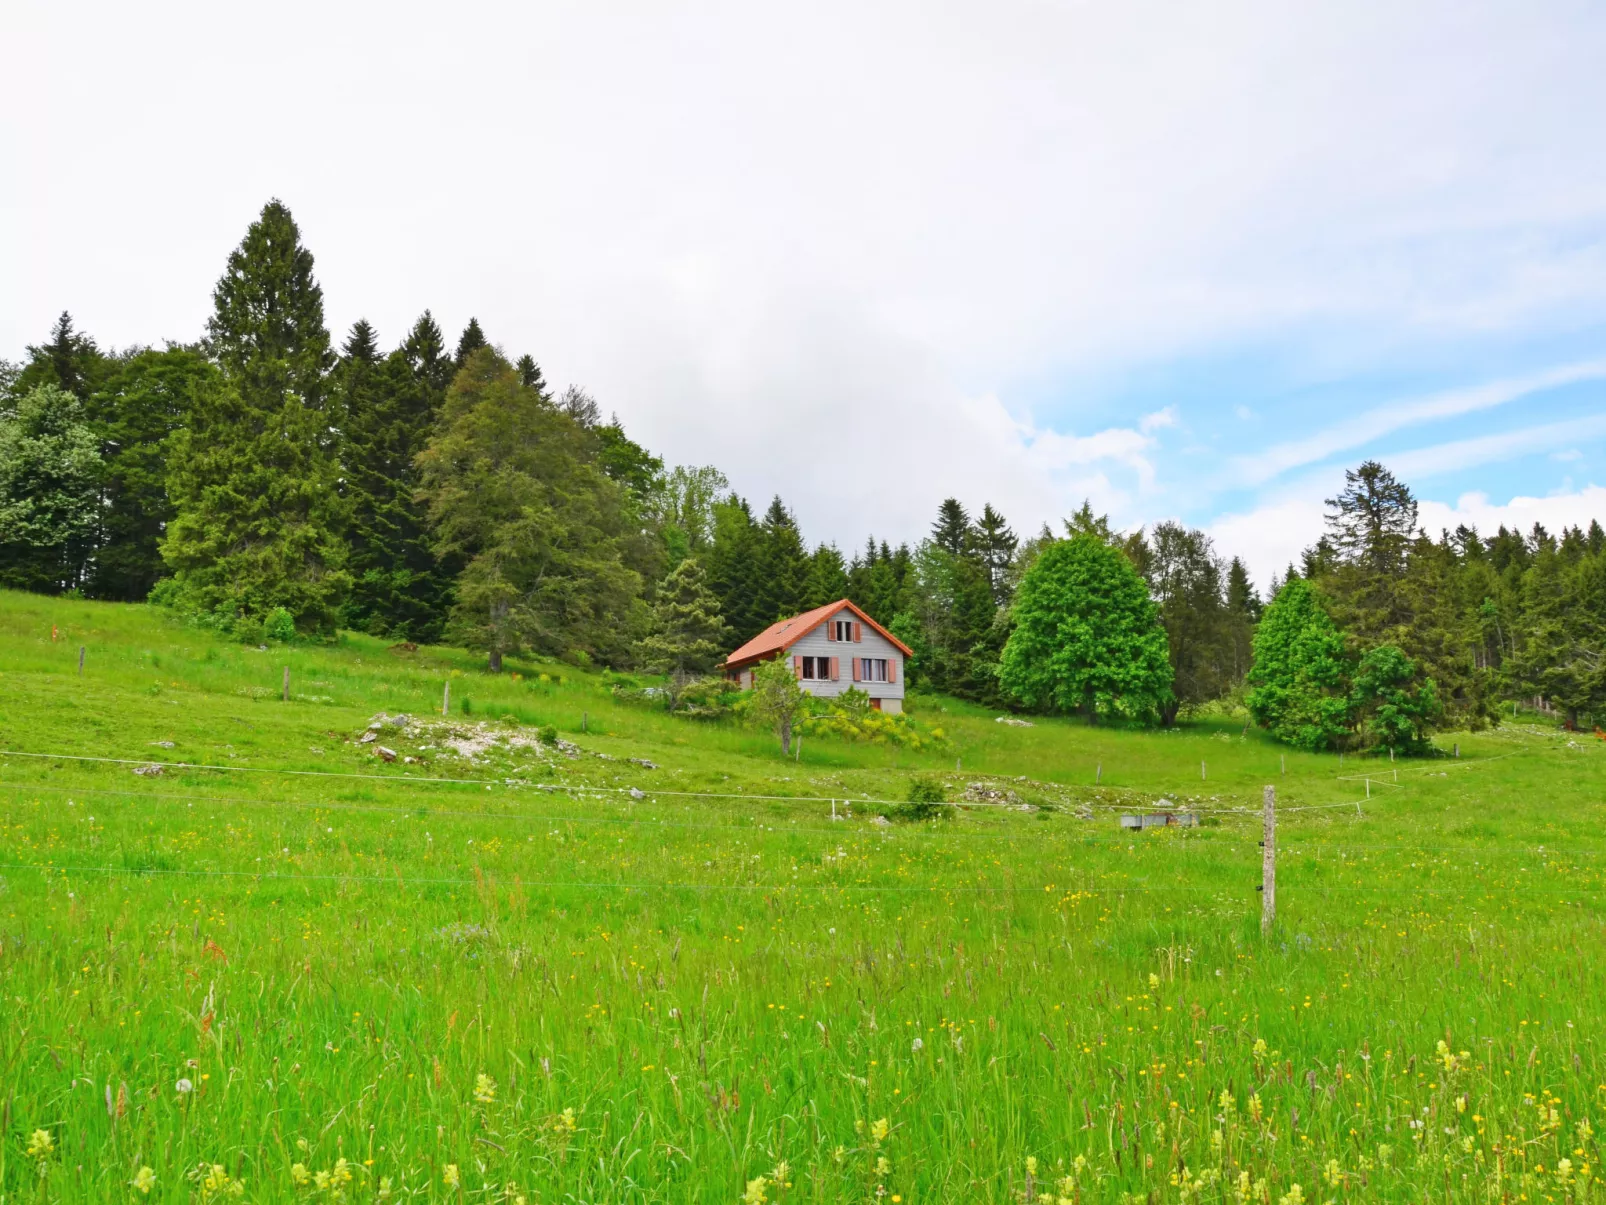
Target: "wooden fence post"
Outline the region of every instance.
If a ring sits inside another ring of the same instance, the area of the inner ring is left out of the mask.
[[[1286,777],[1286,755],[1280,754],[1280,770],[1282,775]]]
[[[1201,780],[1206,780],[1207,776],[1206,767],[1206,763],[1202,759],[1201,764]]]
[[[1095,785],[1101,784],[1102,772],[1102,764],[1097,762],[1096,767]]]
[[[442,711],[443,716],[449,715],[450,695],[450,682],[448,678],[444,685]]]
[[[1263,838],[1262,931],[1268,934],[1275,920],[1276,906],[1275,892],[1276,884],[1276,835],[1275,790],[1270,784],[1264,788]]]
[[[288,702],[289,698],[290,674],[289,666],[285,666],[283,672],[282,695],[282,701]]]
[[[78,660],[78,674],[82,677],[84,666],[86,649],[81,645]]]

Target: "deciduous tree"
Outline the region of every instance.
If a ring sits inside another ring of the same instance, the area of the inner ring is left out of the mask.
[[[1167,658],[1165,634],[1145,584],[1128,559],[1095,534],[1087,531],[1045,548],[1020,583],[1013,609],[1014,628],[1001,655],[1000,680],[1003,690],[1029,707],[1079,712],[1094,724],[1100,715],[1153,720],[1171,698],[1171,669]]]

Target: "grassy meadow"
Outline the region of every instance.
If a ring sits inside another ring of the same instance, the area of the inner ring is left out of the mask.
[[[1581,1202],[1601,1200],[1599,1130],[1606,1122],[1605,742],[1526,714],[1489,733],[1442,735],[1444,757],[1391,764],[1285,752],[1231,717],[1145,734],[1041,720],[1022,728],[956,701],[916,697],[911,709],[930,746],[916,751],[811,738],[788,760],[765,733],[614,702],[609,674],[525,661],[493,680],[472,655],[346,635],[337,645],[249,649],[146,608],[0,596],[0,1202],[895,1202]],[[1278,924],[1260,932],[1260,790],[1270,783],[1279,798]],[[919,773],[969,804],[945,821],[881,823]],[[1117,815],[1164,798],[1201,811],[1203,827],[1126,833]]]

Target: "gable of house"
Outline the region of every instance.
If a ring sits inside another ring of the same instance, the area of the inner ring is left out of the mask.
[[[775,623],[731,653],[725,663],[726,670],[736,670],[784,653],[807,638],[819,636],[828,644],[840,644],[834,624],[838,622],[853,624],[848,643],[862,644],[867,632],[905,657],[912,655],[912,650],[850,600],[843,599]],[[832,622],[832,631],[825,627]]]

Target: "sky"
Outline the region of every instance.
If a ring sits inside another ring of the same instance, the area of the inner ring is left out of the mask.
[[[454,339],[471,314],[510,356],[532,353],[555,385],[580,384],[668,463],[716,464],[757,508],[783,496],[811,542],[920,539],[944,496],[997,507],[1025,535],[1090,502],[1124,529],[1171,518],[1206,530],[1264,584],[1316,538],[1345,468],[1377,457],[1415,488],[1426,528],[1606,522],[1606,6],[1591,2],[1094,3],[976,2],[361,4],[9,3],[0,21],[13,48],[0,87],[0,356],[19,359],[64,308],[104,346],[197,338],[226,256],[270,196],[289,204],[312,251],[336,340],[365,316],[392,346],[426,307]]]

